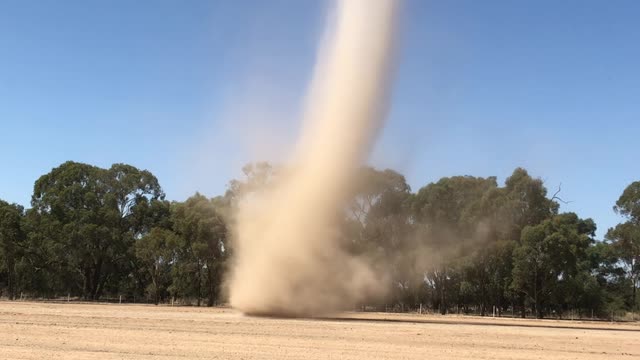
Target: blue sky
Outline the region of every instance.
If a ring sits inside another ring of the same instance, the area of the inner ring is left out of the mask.
[[[182,200],[196,191],[212,196],[223,193],[229,180],[239,175],[242,164],[251,160],[281,160],[295,139],[301,102],[313,65],[316,43],[322,31],[328,1],[299,0],[81,1],[0,0],[0,198],[28,206],[34,180],[67,159],[105,166],[122,161],[155,173],[170,199]],[[599,236],[621,219],[611,209],[624,187],[640,177],[638,136],[640,132],[640,3],[633,1],[447,1],[407,0],[403,10],[401,52],[388,122],[372,156],[372,164],[402,171],[414,190],[441,177],[455,175],[498,176],[500,183],[519,165],[545,181],[551,192],[562,182],[562,196],[572,202],[561,209],[596,219]],[[253,146],[259,137],[262,148]]]

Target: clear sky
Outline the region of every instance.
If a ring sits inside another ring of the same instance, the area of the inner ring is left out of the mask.
[[[68,159],[106,167],[118,161],[153,171],[171,200],[182,200],[197,191],[213,196],[223,193],[229,179],[239,176],[241,164],[251,160],[280,160],[295,140],[302,98],[313,66],[316,43],[322,31],[328,1],[317,0],[166,0],[59,1],[0,0],[0,199],[29,205],[34,180]],[[640,178],[640,1],[545,1],[407,0],[403,10],[401,52],[388,123],[371,159],[373,165],[393,168],[405,174],[413,190],[441,177],[454,175],[497,176],[500,183],[519,165],[545,181],[551,192],[562,182],[562,197],[573,202],[560,208],[596,220],[599,236],[621,219],[611,209],[627,184]]]

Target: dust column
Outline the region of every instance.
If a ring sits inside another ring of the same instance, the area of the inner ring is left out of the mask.
[[[385,117],[392,69],[398,0],[343,0],[336,2],[327,22],[327,30],[319,48],[317,61],[306,101],[303,129],[291,159],[292,169],[282,175],[274,186],[241,203],[236,214],[235,241],[234,245],[235,257],[229,284],[230,302],[233,307],[250,314],[304,316],[322,314],[349,307],[361,300],[382,295],[385,285],[381,275],[374,272],[366,259],[350,255],[342,248],[337,222],[344,213],[345,203],[357,169],[366,161]]]

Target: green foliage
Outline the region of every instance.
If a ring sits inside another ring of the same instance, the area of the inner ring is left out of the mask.
[[[270,184],[277,175],[277,171],[269,162],[259,162],[257,163],[249,163],[242,168],[242,171],[245,177],[245,180],[240,180],[234,179],[230,181],[225,197],[231,200],[236,200],[243,197],[249,193],[262,190]]]
[[[157,227],[154,227],[145,235],[135,242],[135,255],[138,260],[141,267],[147,271],[150,278],[150,282],[146,289],[147,296],[153,299],[157,305],[162,297],[167,297],[169,288],[171,284],[171,267],[177,261],[176,252],[179,242],[177,235],[171,230]]]
[[[67,162],[39,178],[35,183],[32,201],[33,209],[29,215],[30,225],[36,234],[31,239],[40,249],[34,251],[34,263],[43,258],[56,258],[56,263],[44,262],[45,270],[56,275],[53,281],[58,289],[68,293],[79,294],[88,299],[99,299],[106,287],[115,287],[134,270],[133,244],[136,238],[141,236],[148,221],[149,203],[159,201],[165,197],[156,178],[147,171],[142,171],[128,165],[114,164],[109,170],[81,163]]]
[[[618,213],[627,217],[636,224],[640,223],[640,181],[636,181],[631,184],[625,189],[620,197],[617,201],[615,207],[614,205],[614,210]]]
[[[623,273],[631,290],[631,296],[623,297],[625,305],[629,308],[637,309],[640,308],[638,304],[639,300],[637,294],[640,283],[640,181],[636,181],[629,185],[624,191],[616,203],[614,210],[618,213],[626,217],[627,221],[609,229],[605,237],[610,243],[616,257],[621,260],[621,265],[619,268],[619,272]]]
[[[565,213],[546,220],[538,225],[525,227],[522,233],[520,244],[514,250],[513,256],[514,260],[512,287],[517,291],[524,293],[533,305],[533,310],[541,319],[546,311],[552,310],[559,313],[570,304],[575,308],[578,302],[576,298],[570,301],[569,296],[577,293],[568,290],[578,291],[575,280],[580,273],[589,269],[582,269],[581,262],[586,256],[586,252],[591,243],[595,228],[591,220],[582,220],[572,213]]]
[[[14,204],[10,204],[4,201],[0,200],[0,286],[6,287],[7,293],[9,299],[14,299],[17,291],[17,262],[22,251],[24,236],[23,228],[21,224],[24,210],[21,206]]]
[[[559,213],[558,193],[549,196],[542,180],[532,177],[522,168],[515,169],[502,186],[492,177],[452,176],[426,185],[413,194],[402,173],[365,167],[360,170],[343,212],[338,214],[344,249],[369,259],[392,289],[386,302],[400,309],[416,308],[419,304],[444,314],[452,311],[486,313],[519,312],[522,317],[528,313],[538,316],[564,316],[569,311],[604,317],[616,312],[632,310],[636,305],[640,274],[640,181],[628,185],[613,209],[626,218],[624,222],[609,230],[604,241],[594,241],[595,223],[571,213]],[[210,199],[198,193],[183,202],[167,202],[157,179],[149,172],[124,164],[115,164],[107,169],[75,162],[66,162],[36,180],[30,210],[0,200],[0,295],[13,298],[19,293],[45,297],[73,295],[89,299],[123,296],[126,300],[145,299],[156,304],[177,299],[211,306],[224,300],[222,285],[232,251],[229,234],[235,207],[256,193],[270,188],[287,169],[264,162],[244,166],[242,180],[231,180],[226,194]]]
[[[226,258],[226,249],[227,229],[223,218],[219,213],[214,202],[197,193],[182,203],[174,204],[173,215],[174,229],[178,236],[175,270],[173,274],[174,278],[173,291],[177,294],[188,297],[196,297],[199,306],[201,298],[206,297],[208,306],[214,305],[218,299],[222,282],[222,275]]]

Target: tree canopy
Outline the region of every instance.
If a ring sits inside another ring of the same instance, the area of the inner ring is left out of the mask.
[[[627,186],[612,209],[625,220],[608,231],[604,240],[595,239],[596,222],[573,213],[560,213],[558,192],[550,196],[543,181],[519,167],[500,185],[495,177],[451,176],[425,185],[413,192],[403,175],[393,170],[362,167],[342,211],[339,232],[346,250],[368,259],[376,269],[388,275],[380,279],[390,289],[387,299],[372,299],[367,305],[409,309],[420,305],[438,312],[517,313],[521,316],[558,317],[572,310],[606,317],[611,311],[638,309],[637,289],[640,285],[640,180]],[[288,170],[265,162],[249,164],[243,168],[244,178],[231,180],[225,193],[212,199],[196,193],[184,201],[168,202],[156,176],[127,164],[115,164],[108,168],[68,161],[36,179],[30,209],[0,200],[0,295],[12,299],[20,294],[31,297],[71,296],[89,300],[123,297],[125,301],[174,302],[211,306],[225,301],[224,280],[233,255],[233,209],[256,192],[267,188]]]

